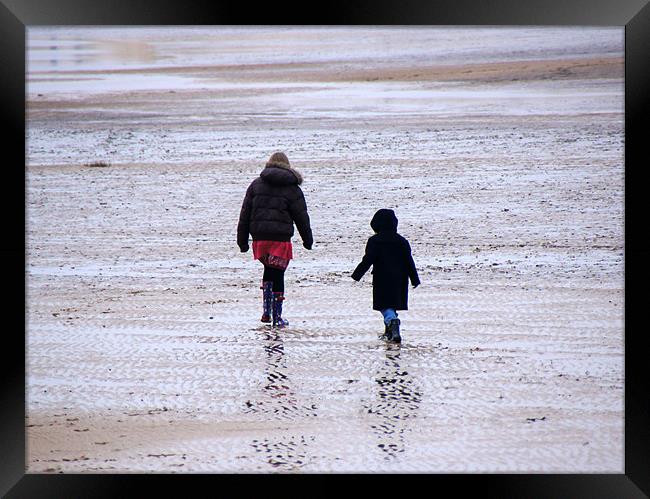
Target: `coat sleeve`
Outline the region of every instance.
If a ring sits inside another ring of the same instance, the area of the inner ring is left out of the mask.
[[[363,276],[369,269],[374,262],[376,258],[376,247],[374,242],[370,238],[366,245],[365,253],[361,262],[357,266],[353,272],[351,276],[354,280],[359,281]]]
[[[248,249],[249,243],[248,245],[252,199],[252,183],[248,188],[245,195],[240,212],[240,214],[237,229],[237,244],[241,250]]]
[[[420,284],[420,281],[413,258],[410,245],[405,239],[405,262],[409,278],[413,286],[416,286]]]
[[[300,187],[296,187],[296,192],[294,197],[289,202],[288,208],[292,218],[295,223],[302,240],[304,247],[311,248],[313,244],[313,239],[312,230],[310,224],[310,220],[304,195]]]

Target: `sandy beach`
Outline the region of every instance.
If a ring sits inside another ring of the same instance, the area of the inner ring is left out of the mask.
[[[325,473],[329,472],[520,473],[622,473],[624,469],[624,185],[623,28],[204,28],[32,28],[28,29],[26,213],[26,304],[27,472],[36,473]],[[261,265],[236,247],[235,232],[244,191],[275,150],[283,150],[301,174],[315,241],[312,252],[304,249],[296,232],[293,260],[287,272],[285,314],[291,326],[279,331],[261,323]],[[410,241],[422,285],[409,293],[409,310],[401,312],[403,344],[387,345],[376,337],[384,330],[380,314],[372,310],[370,273],[359,284],[348,277],[362,256],[375,210],[392,207],[399,218],[398,231]],[[108,167],[86,166],[104,160]]]

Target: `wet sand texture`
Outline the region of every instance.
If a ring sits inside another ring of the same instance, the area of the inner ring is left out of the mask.
[[[26,200],[26,300],[27,470],[34,473],[209,472],[623,472],[623,187],[623,29],[614,28],[386,28],[274,29],[225,27],[219,32],[206,28],[161,29],[29,28]],[[306,179],[303,185],[316,242],[309,252],[294,238],[295,259],[287,271],[285,313],[291,326],[279,332],[261,324],[261,265],[235,246],[235,228],[245,189],[274,150],[284,150]],[[348,277],[362,256],[372,214],[381,206],[396,210],[400,231],[410,242],[423,285],[410,293],[410,310],[401,312],[403,344],[390,347],[376,338],[383,330],[380,314],[371,310],[371,274],[357,284]],[[104,160],[104,168],[84,165]]]

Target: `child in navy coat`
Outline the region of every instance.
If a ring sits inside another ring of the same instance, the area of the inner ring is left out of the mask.
[[[408,241],[397,232],[398,221],[393,210],[389,209],[380,209],[375,214],[370,223],[371,227],[376,233],[368,239],[363,258],[354,271],[351,276],[354,280],[359,281],[372,265],[373,285],[373,309],[381,312],[384,318],[385,328],[383,339],[394,342],[401,342],[400,327],[397,310],[408,310],[408,286],[409,280],[415,289],[420,282]]]

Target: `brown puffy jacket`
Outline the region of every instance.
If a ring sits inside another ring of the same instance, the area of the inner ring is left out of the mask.
[[[309,217],[303,192],[300,187],[303,180],[302,175],[296,170],[282,163],[268,163],[257,178],[251,183],[246,192],[240,213],[237,231],[237,243],[242,252],[247,251],[249,234],[256,240],[290,241],[294,233],[294,221],[306,248],[311,249],[313,240]]]

